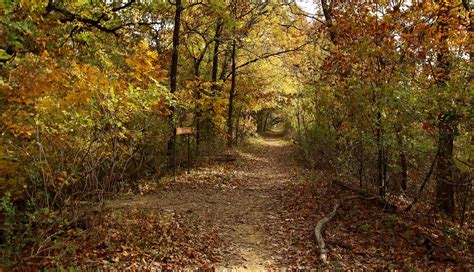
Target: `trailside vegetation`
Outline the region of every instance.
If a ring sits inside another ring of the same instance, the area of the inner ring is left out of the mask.
[[[408,1],[400,0],[352,2],[325,0],[302,4],[298,1],[211,0],[205,1],[109,1],[9,0],[0,2],[0,260],[7,267],[59,267],[59,257],[75,253],[67,244],[67,237],[87,228],[95,218],[101,218],[103,204],[123,194],[141,194],[152,185],[159,195],[161,180],[184,169],[217,158],[227,161],[236,161],[234,153],[248,139],[278,129],[296,146],[300,163],[310,170],[323,173],[327,182],[340,185],[356,195],[347,198],[406,213],[419,212],[428,220],[442,220],[462,236],[472,232],[473,129],[473,20],[472,2],[456,0]],[[323,226],[330,228],[346,199],[340,198],[330,213],[314,224],[322,261],[327,264],[331,254],[324,241]],[[176,135],[176,127],[193,127],[188,155],[186,138]],[[163,231],[180,227],[157,223]]]

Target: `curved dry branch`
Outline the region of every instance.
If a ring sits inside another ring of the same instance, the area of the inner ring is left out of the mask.
[[[324,263],[328,263],[327,256],[327,251],[324,240],[322,236],[322,229],[326,223],[330,221],[335,215],[340,205],[340,203],[336,203],[332,211],[329,215],[318,221],[317,225],[314,229],[315,237],[318,244],[318,246],[320,250],[320,258]]]
[[[259,61],[284,54],[298,51],[305,47],[306,45],[310,44],[310,42],[306,42],[301,45],[294,48],[293,48],[271,53],[266,53],[253,59],[246,62],[237,66],[236,69],[237,70],[251,64]],[[231,77],[232,73],[228,73],[225,77],[225,79],[227,79]]]
[[[327,251],[324,239],[323,240],[322,232],[324,225],[330,221],[336,215],[337,209],[341,206],[343,202],[355,199],[359,199],[359,198],[367,200],[374,199],[374,197],[368,197],[356,196],[352,196],[344,199],[338,203],[335,204],[332,211],[325,217],[318,221],[317,225],[314,229],[315,238],[317,243],[320,250],[320,258],[323,262],[327,264],[328,260]]]

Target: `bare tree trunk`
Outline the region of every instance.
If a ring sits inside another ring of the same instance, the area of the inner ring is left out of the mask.
[[[305,115],[303,111],[301,114],[301,119],[304,131],[305,139],[308,140],[309,138],[308,132],[308,128],[305,120]]]
[[[233,110],[235,93],[236,81],[236,38],[238,38],[234,36],[233,38],[232,45],[232,51],[231,55],[232,61],[232,77],[230,90],[229,95],[228,117],[227,122],[227,144],[230,148],[232,146],[233,118]],[[234,18],[236,18],[237,3],[235,0],[233,10]],[[236,33],[233,34],[236,35]]]
[[[212,83],[211,89],[215,92],[217,91],[217,78],[218,74],[219,58],[219,51],[221,34],[223,26],[223,22],[221,18],[220,17],[217,21],[214,39],[214,49],[212,63],[211,81]]]
[[[331,41],[335,44],[336,44],[336,40],[337,36],[336,30],[335,30],[332,16],[332,12],[334,3],[334,0],[330,0],[330,3],[328,3],[328,0],[321,0],[321,4],[326,23],[327,28],[328,26]]]
[[[262,109],[257,112],[257,133],[262,133],[266,131],[266,125],[268,117],[269,114],[268,109]]]
[[[377,115],[377,127],[376,134],[378,150],[377,161],[377,181],[379,189],[379,195],[383,197],[384,195],[385,197],[385,161],[383,137],[382,128],[382,117],[380,112],[378,112]]]
[[[439,129],[438,148],[439,146],[439,156],[436,171],[437,180],[436,193],[437,207],[441,210],[450,214],[454,211],[454,201],[453,160],[453,152],[454,130],[450,123],[446,119],[450,117],[444,116],[440,118]]]
[[[195,97],[196,101],[195,106],[195,118],[196,130],[195,134],[196,146],[196,152],[199,157],[200,152],[201,132],[201,123],[202,113],[201,108],[199,105],[199,101],[202,97],[201,93],[201,89],[200,82],[195,92]],[[200,59],[196,61],[194,69],[194,75],[196,80],[199,80],[200,76],[200,66],[203,59],[204,58],[200,58]]]
[[[436,170],[437,181],[436,190],[436,206],[442,211],[451,214],[454,212],[454,203],[453,156],[454,134],[454,124],[456,117],[454,113],[449,111],[439,116],[438,131],[439,131],[438,146],[439,155]],[[437,54],[436,76],[436,84],[441,88],[445,88],[450,78],[450,70],[448,38],[450,14],[450,9],[449,4],[444,1],[439,1],[440,7],[439,18],[437,22],[437,27],[440,34],[440,48]]]
[[[399,148],[400,169],[400,187],[403,192],[406,192],[408,183],[408,163],[406,153],[404,150],[404,146],[402,138],[398,133],[397,137]]]
[[[300,143],[301,145],[302,139],[301,132],[300,115],[299,109],[296,113],[297,125],[297,129],[298,143]]]
[[[176,0],[175,8],[174,25],[172,43],[172,54],[170,72],[169,76],[170,78],[170,93],[172,94],[176,93],[177,89],[177,72],[179,56],[180,30],[181,19],[182,5],[181,0]],[[172,136],[168,144],[168,154],[172,154],[172,159],[171,163],[174,165],[176,158],[176,130],[174,122],[175,108],[176,107],[172,106],[170,108],[171,113],[169,117],[169,121],[172,131]],[[172,170],[175,171],[174,166]]]
[[[228,146],[232,146],[232,142],[233,114],[233,107],[235,94],[236,78],[236,72],[235,68],[236,68],[235,62],[236,56],[235,57],[236,51],[236,42],[234,39],[232,46],[232,77],[231,84],[228,102],[229,100],[228,110],[227,129],[228,127],[227,134],[227,144]]]

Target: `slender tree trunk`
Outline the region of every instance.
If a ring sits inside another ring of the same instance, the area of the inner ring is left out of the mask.
[[[382,123],[382,119],[381,112],[377,112],[377,127],[376,134],[378,150],[377,161],[377,182],[379,189],[379,195],[383,197],[384,195],[385,197],[385,188],[384,167],[385,169],[384,163],[385,165],[384,158],[384,146],[383,142]]]
[[[303,111],[301,114],[302,127],[303,125],[305,139],[308,140],[309,138],[308,132],[308,128],[305,120],[305,115]]]
[[[327,0],[321,0],[321,4],[326,23],[326,25],[328,28],[330,36],[331,41],[335,44],[336,44],[337,33],[336,32],[333,21],[332,14],[334,0],[331,1],[330,5]]]
[[[180,31],[181,18],[182,6],[181,0],[176,0],[176,5],[174,20],[174,25],[172,41],[172,54],[170,71],[169,75],[170,79],[170,93],[172,94],[176,93],[177,89],[177,75],[179,55]],[[175,107],[171,105],[170,110],[171,112],[169,117],[169,121],[172,131],[172,136],[168,144],[168,153],[172,155],[172,159],[171,161],[174,167],[176,157],[176,129],[174,121]],[[173,166],[173,172],[175,170]]]
[[[201,122],[202,114],[201,109],[199,105],[199,101],[201,98],[201,89],[199,85],[196,90],[195,96],[196,100],[195,109],[195,116],[196,130],[195,134],[196,144],[196,151],[198,157],[200,153],[201,132]],[[195,65],[195,74],[194,72],[195,79],[199,79],[200,77],[200,67],[201,61],[197,61]]]
[[[403,140],[400,134],[398,134],[397,137],[398,144],[399,148],[399,152],[400,172],[400,187],[403,192],[407,192],[408,180],[408,163],[406,153],[404,150],[404,147]]]
[[[262,117],[262,113],[261,111],[257,111],[256,115],[257,127],[257,133],[261,133],[263,131],[262,126],[262,121],[261,123]]]
[[[236,81],[236,42],[234,38],[232,46],[232,77],[230,90],[229,95],[228,117],[227,124],[228,129],[227,132],[227,144],[228,146],[232,146],[232,139],[233,117],[233,106],[235,93]]]
[[[298,143],[301,144],[302,142],[301,129],[300,118],[300,114],[298,109],[296,113],[297,125],[297,129]]]
[[[236,84],[236,37],[235,36],[236,34],[234,30],[234,35],[232,43],[232,51],[231,55],[232,67],[232,77],[230,90],[229,95],[228,115],[227,124],[227,144],[230,148],[232,146],[233,118],[233,108]],[[237,2],[238,1],[234,0],[234,4],[233,11],[234,18],[236,18],[237,8]]]
[[[224,81],[226,80],[226,77],[229,66],[229,58],[231,58],[231,54],[232,52],[228,50],[225,50],[224,57],[224,58],[221,64],[221,72],[219,78],[219,80]]]
[[[223,26],[223,23],[221,18],[220,17],[217,21],[214,39],[214,47],[212,63],[212,67],[211,78],[212,84],[211,88],[215,93],[217,90],[217,78],[218,74],[219,58],[219,51],[221,34]]]

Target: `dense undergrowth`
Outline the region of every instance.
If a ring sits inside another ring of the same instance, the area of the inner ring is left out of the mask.
[[[430,216],[446,215],[464,230],[472,228],[473,125],[472,76],[472,10],[466,1],[433,1],[425,3],[408,1],[386,1],[350,4],[323,0],[317,5],[318,15],[311,15],[297,3],[274,3],[270,1],[214,1],[191,3],[152,1],[128,1],[123,3],[102,1],[34,1],[15,0],[0,2],[0,122],[1,262],[9,265],[56,257],[58,253],[75,254],[74,250],[62,252],[67,242],[63,239],[95,218],[100,218],[103,202],[121,193],[140,193],[145,183],[171,173],[174,165],[187,166],[187,136],[175,136],[176,127],[194,127],[190,148],[192,160],[199,162],[240,142],[247,136],[280,126],[300,148],[303,163],[312,168],[329,170],[332,176],[380,197],[426,212]],[[161,223],[152,218],[159,229]]]

